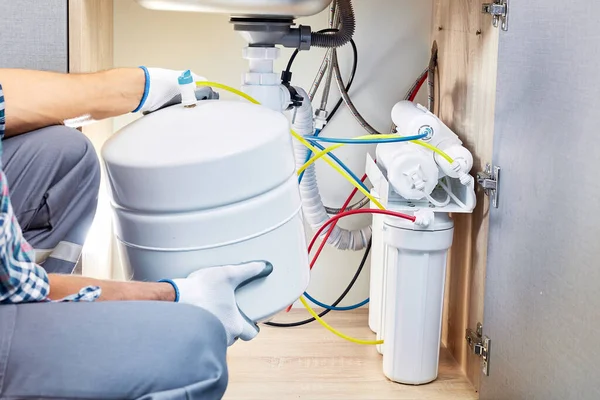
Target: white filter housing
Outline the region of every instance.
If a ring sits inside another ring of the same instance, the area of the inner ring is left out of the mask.
[[[235,293],[239,307],[246,316],[256,322],[268,319],[296,300],[307,287],[309,278],[308,260],[289,124],[284,115],[260,106],[241,102],[219,101],[203,101],[190,108],[176,105],[145,116],[123,128],[106,143],[102,152],[110,185],[115,219],[115,230],[123,263],[133,280],[152,281],[168,278],[182,278],[201,268],[259,260],[271,263],[274,267],[271,275],[244,286]]]
[[[413,143],[404,143],[393,143],[379,144],[376,149],[378,164],[382,170],[387,173],[387,178],[394,191],[407,200],[420,200],[431,194],[437,185],[439,178],[439,170],[431,154],[431,151]]]
[[[379,214],[374,214],[372,218],[372,242],[371,257],[369,307],[369,319],[368,321],[369,327],[375,334],[379,331],[381,323],[382,313],[383,277],[383,257],[385,248],[383,238],[383,224],[385,217]],[[379,201],[379,196],[373,189],[370,194]],[[372,201],[369,207],[376,209],[377,207]]]
[[[415,385],[429,383],[438,377],[438,369],[447,254],[453,240],[453,222],[446,213],[435,214],[435,222],[425,230],[416,230],[412,224],[396,218],[386,218],[384,222],[383,235],[385,246],[383,279],[384,283],[382,323],[378,333],[378,338],[383,338],[385,342],[382,347],[383,355],[383,372],[390,380],[401,383]]]

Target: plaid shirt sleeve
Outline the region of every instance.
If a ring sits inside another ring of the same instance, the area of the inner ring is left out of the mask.
[[[7,179],[2,169],[0,159],[0,304],[49,301],[48,296],[50,290],[48,276],[44,269],[34,262],[33,249],[23,237],[22,231],[14,214],[10,199]],[[58,301],[95,301],[100,295],[100,287],[85,287],[78,293]],[[4,137],[5,119],[5,112],[3,90],[0,84],[0,157],[2,152],[2,141]]]

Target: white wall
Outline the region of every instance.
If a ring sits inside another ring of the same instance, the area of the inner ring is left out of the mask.
[[[246,61],[240,57],[245,43],[228,22],[228,16],[203,14],[152,11],[144,9],[132,0],[114,0],[115,9],[114,32],[114,65],[118,67],[143,65],[179,69],[190,69],[212,80],[239,87],[241,73],[247,69]],[[359,52],[358,72],[351,94],[356,105],[366,119],[377,129],[383,132],[389,131],[391,124],[390,111],[395,102],[401,99],[418,75],[426,66],[429,58],[432,0],[354,0],[358,28],[355,37]],[[313,271],[309,292],[321,301],[331,302],[336,299],[352,277],[363,253],[342,252],[326,248],[320,261]],[[328,206],[340,207],[353,187],[325,165],[319,163],[317,170],[324,200]],[[300,53],[293,66],[293,84],[303,86],[308,90],[324,54],[323,49],[315,49]],[[328,136],[350,137],[365,134],[344,107],[326,130]],[[360,176],[364,173],[365,151],[374,149],[365,146],[339,149],[336,154]],[[361,301],[368,296],[368,268],[367,268],[343,305]],[[327,24],[327,10],[322,14],[297,21],[305,25],[311,25],[314,30],[325,28]],[[342,72],[347,74],[351,66],[351,52],[348,46],[340,51]],[[369,223],[370,217],[359,217],[339,224],[346,227],[361,227]],[[277,66],[283,70],[291,51],[285,48]],[[116,129],[130,121],[134,116],[125,116],[114,121]],[[331,108],[339,96],[334,88],[329,104]]]

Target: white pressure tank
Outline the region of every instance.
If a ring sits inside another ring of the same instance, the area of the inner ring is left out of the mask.
[[[239,307],[246,316],[256,322],[264,321],[294,302],[306,289],[309,279],[308,255],[301,211],[301,205],[288,120],[281,113],[242,101],[200,101],[193,107],[175,105],[145,116],[123,128],[108,141],[102,151],[108,177],[114,212],[115,229],[122,261],[131,279],[143,281],[183,278],[199,268],[261,260],[272,264],[273,272],[267,277],[241,287],[236,293]]]

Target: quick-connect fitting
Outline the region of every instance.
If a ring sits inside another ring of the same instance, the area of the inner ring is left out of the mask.
[[[326,110],[318,109],[315,113],[315,118],[314,122],[315,124],[315,128],[318,130],[323,130],[327,123],[327,119],[329,114]]]
[[[460,181],[463,186],[468,186],[474,183],[474,178],[470,175],[466,173],[463,173],[459,178]]]
[[[421,209],[416,212],[415,211],[415,216],[416,220],[415,220],[414,224],[419,227],[425,228],[429,226],[434,222],[435,216],[434,212],[432,210],[428,209]]]
[[[186,70],[178,79],[182,100],[182,105],[185,107],[195,107],[197,99],[196,98],[196,85],[192,74],[190,70]]]

